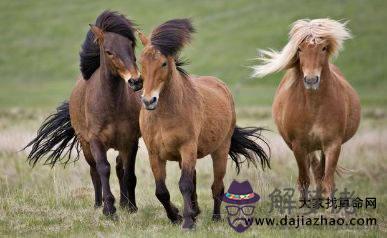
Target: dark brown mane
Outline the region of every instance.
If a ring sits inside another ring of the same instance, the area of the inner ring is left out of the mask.
[[[191,33],[194,33],[195,31],[194,27],[193,27],[190,19],[174,19],[166,22],[162,24],[152,31],[151,38],[151,44],[157,48],[163,55],[168,56],[176,56],[183,46],[184,46],[191,41]]]
[[[110,32],[114,33],[119,34],[129,39],[132,43],[132,47],[134,48],[136,44],[136,39],[134,33],[134,28],[135,24],[123,15],[117,12],[109,11],[105,11],[100,14],[96,20],[95,25],[101,29],[105,32]],[[86,38],[81,48],[80,57],[80,69],[84,79],[88,80],[92,75],[100,66],[100,50],[98,45],[95,41],[93,33],[89,30],[87,33]]]
[[[168,56],[174,56],[175,60],[176,69],[184,76],[188,76],[188,72],[181,67],[188,64],[188,60],[182,60],[178,55],[179,51],[187,44],[192,40],[191,34],[195,32],[195,30],[192,24],[190,19],[174,19],[166,22],[162,24],[152,31],[151,38],[151,44],[159,50],[163,55]]]
[[[187,59],[183,59],[179,57],[176,57],[175,60],[176,69],[180,72],[183,76],[188,77],[188,72],[182,67],[189,64],[189,61]]]

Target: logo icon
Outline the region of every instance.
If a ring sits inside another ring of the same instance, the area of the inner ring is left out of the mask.
[[[236,231],[240,233],[245,231],[251,226],[254,212],[255,208],[255,203],[261,198],[258,194],[253,192],[253,190],[250,184],[247,180],[241,183],[235,180],[231,184],[228,190],[224,195],[222,200],[228,204],[225,206],[227,213],[227,219],[230,226]]]

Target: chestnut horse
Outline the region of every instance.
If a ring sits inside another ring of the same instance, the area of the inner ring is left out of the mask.
[[[273,104],[272,113],[279,132],[295,156],[299,170],[298,185],[302,199],[307,198],[310,181],[310,166],[312,168],[317,190],[321,192],[324,197],[332,196],[334,189],[334,173],[336,169],[342,144],[349,140],[357,131],[360,121],[360,104],[358,95],[346,80],[338,68],[329,62],[331,56],[336,55],[342,48],[343,41],[352,37],[344,24],[330,19],[316,19],[314,20],[299,20],[294,23],[289,35],[289,42],[281,52],[269,51],[263,51],[264,59],[264,64],[255,67],[255,76],[261,77],[274,72],[283,70],[287,71],[276,92]],[[321,159],[319,163],[315,151],[321,151]]]
[[[53,165],[64,158],[63,153],[70,146],[66,153],[70,156],[63,163],[69,162],[72,147],[76,146],[79,140],[85,158],[90,167],[90,172],[95,191],[95,207],[101,206],[103,197],[104,204],[103,213],[107,215],[115,214],[114,197],[109,187],[110,165],[106,156],[107,149],[112,148],[119,151],[116,168],[121,194],[120,205],[132,212],[137,210],[135,199],[136,178],[135,173],[135,162],[140,134],[138,118],[141,104],[139,95],[129,88],[127,82],[138,76],[136,61],[134,50],[136,41],[134,34],[133,23],[122,15],[115,12],[105,11],[97,19],[95,25],[91,25],[80,54],[81,61],[80,66],[83,77],[78,80],[72,92],[69,103],[65,102],[58,108],[56,113],[47,118],[39,130],[36,138],[26,146],[33,146],[28,158],[33,165],[45,155],[49,155],[45,162]]]
[[[181,169],[179,187],[184,199],[183,224],[183,229],[193,229],[196,216],[200,213],[197,200],[196,189],[196,160],[210,154],[213,162],[214,181],[211,187],[214,202],[213,219],[219,221],[221,200],[224,190],[223,179],[226,173],[227,159],[228,153],[236,164],[238,172],[241,161],[239,155],[244,155],[247,159],[255,164],[259,159],[262,167],[269,166],[269,158],[263,149],[253,138],[263,140],[261,136],[261,128],[241,128],[236,126],[236,120],[234,104],[232,94],[225,84],[215,77],[205,76],[194,78],[186,73],[182,68],[177,56],[183,46],[190,42],[194,29],[189,19],[177,19],[168,21],[154,29],[149,38],[138,32],[144,48],[141,54],[141,73],[143,80],[143,92],[142,97],[143,107],[140,112],[140,129],[149,154],[150,164],[155,178],[156,188],[156,195],[166,210],[168,218],[175,223],[181,220],[178,210],[171,202],[169,193],[165,184],[167,161],[178,161]]]

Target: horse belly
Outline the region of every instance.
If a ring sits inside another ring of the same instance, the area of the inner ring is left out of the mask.
[[[198,87],[202,96],[204,105],[204,117],[198,141],[198,158],[201,158],[216,151],[219,147],[223,145],[227,139],[231,139],[232,134],[235,127],[235,120],[236,122],[234,104],[231,92],[223,82],[215,78],[210,77],[206,77],[201,80],[198,80]]]

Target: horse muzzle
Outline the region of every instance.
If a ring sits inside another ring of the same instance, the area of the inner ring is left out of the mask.
[[[128,84],[130,88],[131,88],[135,91],[138,91],[142,89],[143,87],[143,79],[140,77],[137,79],[132,78],[128,80]]]
[[[141,100],[144,106],[147,110],[154,110],[156,108],[158,100],[158,98],[153,96],[150,100],[149,100],[143,96],[142,96]]]
[[[320,77],[318,76],[305,76],[304,79],[304,85],[307,90],[311,89],[316,90],[319,88],[320,81]]]

